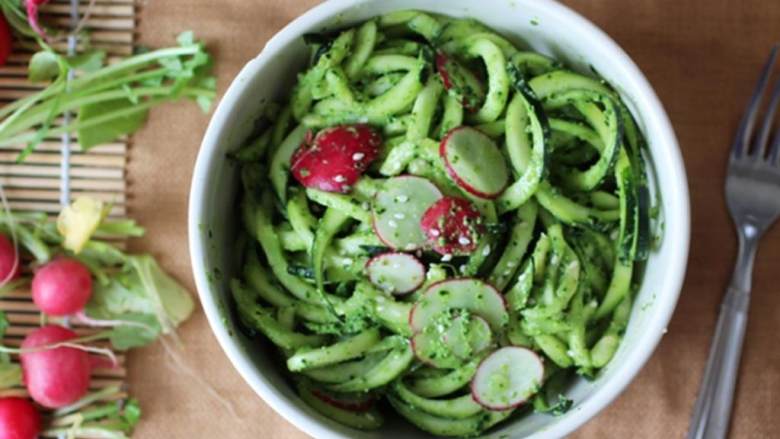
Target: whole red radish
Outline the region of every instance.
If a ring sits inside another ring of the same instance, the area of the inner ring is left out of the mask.
[[[22,343],[22,349],[33,351],[20,354],[24,382],[31,397],[38,403],[45,407],[54,409],[64,407],[77,401],[86,395],[89,387],[91,370],[90,358],[87,352],[71,347],[45,348],[35,352],[34,348],[42,347],[68,341],[77,338],[77,334],[70,330],[56,325],[50,325],[41,328],[29,334]]]
[[[64,316],[74,314],[82,310],[90,299],[92,292],[92,279],[89,270],[79,261],[68,258],[58,258],[46,264],[35,273],[32,283],[32,293],[34,302],[39,309],[50,316]]]
[[[15,397],[8,397],[6,398],[0,398],[0,439],[33,439],[37,438],[40,432],[41,424],[40,414],[30,401],[26,399]]]
[[[481,215],[469,201],[461,198],[453,197],[444,197],[427,209],[420,222],[421,227],[434,250],[443,255],[462,255],[467,254],[475,250],[480,236],[484,231]]]
[[[3,14],[0,12],[0,67],[6,64],[9,55],[10,55],[12,47],[12,38],[10,28]]]
[[[382,140],[381,136],[378,131],[365,124],[343,125],[325,129],[320,131],[311,142],[306,142],[298,148],[291,158],[291,170],[296,180],[306,187],[329,192],[348,193],[356,182],[378,155]]]
[[[19,276],[21,264],[17,254],[17,250],[7,236],[0,234],[0,282],[13,280]]]

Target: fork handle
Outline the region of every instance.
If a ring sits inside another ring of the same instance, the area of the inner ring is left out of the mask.
[[[747,322],[747,314],[749,302],[749,293],[737,289],[731,286],[722,305],[703,380],[687,439],[724,439],[728,433],[731,410],[743,343]]]
[[[707,364],[688,433],[687,439],[722,439],[727,437],[735,387],[738,375],[741,353],[747,324],[753,262],[755,257],[760,230],[748,225],[739,232],[739,250],[733,277],[722,304]]]

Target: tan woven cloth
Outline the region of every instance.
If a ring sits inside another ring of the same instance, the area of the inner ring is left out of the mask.
[[[735,240],[722,197],[726,152],[743,107],[772,42],[780,40],[780,2],[761,0],[598,0],[570,0],[566,2],[603,28],[630,54],[653,83],[676,128],[689,173],[693,207],[693,244],[686,286],[669,331],[650,362],[620,398],[573,437],[584,438],[668,438],[684,436],[702,372],[719,302],[732,266]],[[181,331],[186,361],[201,373],[219,392],[230,397],[241,420],[237,421],[188,376],[166,367],[164,353],[159,346],[132,353],[129,370],[132,391],[140,400],[146,412],[136,437],[147,439],[208,438],[295,438],[304,436],[265,405],[241,380],[217,345],[200,312]],[[134,246],[152,252],[194,291],[186,242],[186,207],[192,167],[208,119],[193,105],[177,105],[155,110],[147,127],[135,138],[129,169],[131,215],[149,228],[148,236]],[[216,58],[220,93],[247,60],[256,55],[270,36],[313,4],[315,0],[147,0],[140,16],[140,41],[151,46],[170,45],[179,30],[191,29],[207,41]],[[755,287],[732,430],[734,438],[780,438],[780,352],[777,335],[780,328],[779,262],[780,258],[780,229],[766,236],[756,266]]]

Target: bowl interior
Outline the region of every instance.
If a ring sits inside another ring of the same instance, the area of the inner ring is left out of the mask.
[[[199,156],[194,175],[190,209],[190,245],[198,290],[213,329],[221,345],[248,383],[274,408],[297,426],[315,437],[427,437],[401,421],[391,421],[385,429],[371,433],[358,432],[339,425],[320,416],[299,400],[280,371],[280,360],[269,347],[245,337],[238,329],[230,309],[227,282],[236,272],[234,242],[238,224],[236,198],[238,186],[237,169],[225,154],[242,145],[252,131],[257,117],[268,102],[286,100],[297,72],[302,69],[309,53],[300,36],[304,33],[341,27],[392,10],[411,8],[427,10],[453,16],[472,17],[488,25],[520,45],[552,56],[585,73],[595,70],[618,89],[648,140],[657,183],[664,196],[660,199],[665,225],[663,238],[647,264],[644,283],[636,299],[632,317],[623,342],[614,359],[594,381],[577,380],[567,395],[575,401],[574,407],[564,416],[529,415],[496,429],[491,435],[560,437],[577,428],[610,402],[629,382],[649,357],[664,331],[677,300],[687,258],[689,227],[687,186],[677,143],[664,111],[645,79],[628,57],[605,35],[584,19],[566,8],[549,0],[482,1],[464,0],[334,0],[324,3],[295,21],[270,41],[261,55],[249,63],[234,81],[213,117]]]

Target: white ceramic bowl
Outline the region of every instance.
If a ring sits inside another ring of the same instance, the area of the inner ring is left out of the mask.
[[[301,37],[304,33],[342,26],[393,10],[415,8],[449,15],[475,18],[520,43],[563,60],[576,69],[587,73],[591,66],[615,86],[629,106],[648,140],[662,196],[665,231],[661,246],[651,257],[624,340],[615,357],[595,382],[578,381],[568,394],[575,401],[574,408],[560,418],[534,414],[500,426],[489,436],[548,438],[561,437],[573,431],[594,416],[622,392],[649,358],[664,333],[677,301],[686,266],[689,240],[689,207],[687,183],[677,141],[667,116],[655,93],[635,64],[608,36],[584,18],[552,0],[330,0],[314,8],[291,23],[270,40],[260,55],[247,64],[230,86],[212,118],[198,157],[192,184],[189,213],[189,237],[193,269],[202,304],[216,337],[229,358],[246,381],[272,408],[303,431],[317,438],[420,438],[426,435],[399,420],[389,422],[382,430],[370,433],[359,432],[339,425],[317,414],[298,398],[280,372],[280,368],[266,347],[249,340],[240,333],[229,310],[227,281],[234,270],[233,242],[238,222],[235,201],[238,185],[236,168],[226,157],[226,153],[240,146],[246,139],[265,102],[286,98],[298,71],[303,67],[308,53]]]

